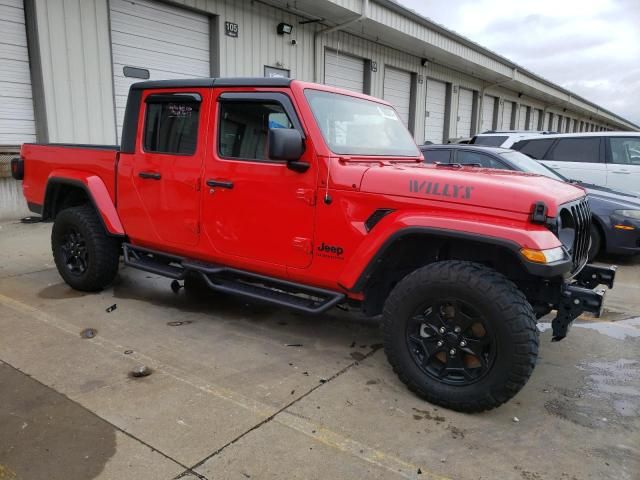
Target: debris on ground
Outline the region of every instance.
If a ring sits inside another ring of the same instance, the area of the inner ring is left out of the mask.
[[[322,384],[323,384],[327,382],[329,380],[322,378],[318,381]]]
[[[29,224],[38,223],[42,221],[42,218],[38,216],[28,216],[21,219],[20,222],[24,224]]]
[[[184,288],[184,286],[180,284],[181,283],[176,280],[173,280],[170,285],[172,291],[177,294],[180,290],[182,288]]]
[[[514,416],[512,420],[513,420],[514,423],[518,423],[520,421],[519,418]]]
[[[114,304],[105,309],[106,313],[110,313],[112,312],[117,308],[117,304]]]
[[[133,350],[126,350],[125,349],[124,354],[129,355],[133,353]]]
[[[286,344],[287,347],[303,347],[303,344],[296,343],[294,344]]]
[[[145,365],[140,365],[142,366],[135,367],[130,373],[131,376],[136,378],[149,376],[152,372],[152,369]]]
[[[187,320],[185,321],[175,321],[167,322],[167,325],[170,326],[178,326],[187,325],[193,323],[192,321]]]
[[[81,338],[89,339],[94,338],[97,334],[97,330],[94,328],[85,328],[87,329],[82,330],[80,334]]]

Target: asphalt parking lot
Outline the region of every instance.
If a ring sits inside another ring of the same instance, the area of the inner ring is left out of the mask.
[[[564,341],[552,344],[543,318],[539,362],[531,380],[514,401],[484,414],[466,415],[434,407],[418,399],[401,384],[386,362],[377,323],[335,310],[321,317],[308,317],[219,296],[206,303],[190,301],[183,292],[173,293],[169,280],[123,267],[115,284],[98,295],[73,291],[62,282],[53,265],[49,246],[50,224],[2,223],[0,233],[0,479],[276,479],[319,479],[356,478],[580,480],[588,479],[640,480],[640,260],[610,259],[620,265],[616,288],[608,294],[604,319],[581,318]],[[131,369],[145,365],[153,371],[148,377],[131,378]],[[87,328],[96,329],[91,339],[80,335]]]

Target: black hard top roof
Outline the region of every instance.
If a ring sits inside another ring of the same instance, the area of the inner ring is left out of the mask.
[[[231,77],[229,78],[199,78],[185,79],[155,80],[138,82],[131,85],[131,90],[136,90],[162,88],[196,88],[219,87],[289,87],[293,79],[288,78],[244,77]]]
[[[428,144],[424,145],[418,145],[421,150],[449,149],[454,149],[459,150],[461,149],[482,151],[496,154],[500,153],[504,153],[512,151],[511,149],[500,147],[485,146],[481,145],[465,144]]]

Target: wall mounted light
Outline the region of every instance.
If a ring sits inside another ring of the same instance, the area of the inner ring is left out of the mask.
[[[427,66],[429,62],[428,59],[424,58],[422,59],[421,60],[421,64],[424,68],[425,67]]]
[[[282,22],[277,25],[277,34],[280,35],[288,34],[289,35],[292,33],[293,27],[291,24],[289,24]]]

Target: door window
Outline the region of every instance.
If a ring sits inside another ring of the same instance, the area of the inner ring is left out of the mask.
[[[511,147],[513,149],[519,151],[524,154],[534,159],[544,159],[546,153],[551,145],[555,141],[552,139],[539,139],[537,140],[527,140],[518,142]]]
[[[425,163],[450,163],[450,156],[451,150],[447,149],[433,149],[431,150],[427,149],[422,151],[425,159]]]
[[[468,164],[476,164],[485,168],[505,169],[507,168],[504,163],[486,154],[478,152],[466,150],[457,151],[457,158],[456,162],[463,165]]]
[[[546,159],[558,161],[592,163],[599,163],[600,155],[599,149],[600,145],[600,138],[596,137],[594,138],[572,138],[560,139]]]
[[[146,114],[144,134],[144,151],[149,152],[180,155],[192,155],[196,152],[200,105],[200,96],[196,94],[160,94],[148,96],[146,100]]]
[[[611,162],[615,164],[630,165],[640,165],[640,137],[610,137],[610,142]]]
[[[221,157],[227,158],[264,161],[268,160],[268,147],[267,143],[269,129],[280,128],[292,129],[294,125],[281,104],[277,102],[266,101],[258,102],[229,102],[221,101],[220,106],[219,137],[219,153]]]

